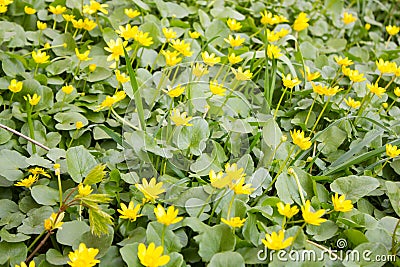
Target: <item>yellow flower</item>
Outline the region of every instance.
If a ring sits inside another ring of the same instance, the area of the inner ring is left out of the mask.
[[[162,182],[156,183],[156,178],[153,177],[148,183],[144,177],[142,180],[142,184],[135,184],[135,185],[139,191],[140,191],[144,194],[146,201],[149,201],[153,202],[158,198],[160,194],[165,192],[165,189],[162,188],[163,184]]]
[[[210,66],[214,66],[216,64],[220,62],[220,57],[216,57],[214,53],[209,54],[207,51],[205,51],[201,53],[204,63]]]
[[[243,168],[238,169],[238,167],[236,163],[234,163],[231,165],[228,163],[226,163],[225,168],[226,177],[228,177],[227,180],[228,178],[231,182],[234,180],[238,180],[242,179],[246,175]]]
[[[28,188],[30,188],[38,179],[38,175],[29,175],[29,177],[21,180],[21,181],[16,183],[16,184],[13,185],[17,186],[22,186]]]
[[[62,87],[61,90],[66,94],[71,94],[73,92],[74,88],[72,85],[66,85]]]
[[[35,262],[32,260],[29,264],[29,266],[28,265],[27,266],[25,262],[21,262],[20,265],[15,265],[15,267],[30,267],[35,267]]]
[[[189,35],[192,39],[196,39],[200,37],[201,35],[199,32],[195,31],[193,32],[189,31],[189,33],[188,31]]]
[[[216,95],[222,96],[226,95],[225,94],[226,89],[223,86],[223,84],[218,84],[218,83],[215,79],[214,81],[210,81],[209,85],[210,89],[211,92]]]
[[[87,61],[92,59],[93,58],[89,58],[89,56],[90,50],[88,50],[81,54],[77,48],[75,48],[75,52],[77,57],[80,61]]]
[[[39,167],[34,167],[36,168],[32,168],[28,170],[31,174],[36,175],[42,175],[48,178],[52,178],[51,177],[44,169]]]
[[[394,90],[394,94],[398,97],[400,97],[400,88],[398,87],[397,86]]]
[[[285,216],[289,219],[291,218],[299,212],[299,209],[295,206],[291,207],[290,204],[286,204],[286,205],[281,202],[280,201],[277,205],[278,211],[281,215]]]
[[[0,14],[6,13],[8,9],[9,8],[5,5],[0,5]]]
[[[268,42],[275,42],[279,40],[281,38],[279,34],[274,31],[269,31],[271,30],[267,29],[267,36]]]
[[[234,38],[231,34],[230,36],[229,34],[228,39],[224,38],[224,41],[228,43],[233,47],[237,47],[242,45],[245,40],[246,39],[242,38],[238,35]]]
[[[28,6],[25,6],[24,8],[24,12],[29,15],[35,14],[36,13],[36,9],[33,8]]]
[[[179,52],[175,51],[172,52],[167,50],[168,51],[163,50],[162,53],[165,57],[166,65],[169,66],[174,66],[180,62],[181,62],[182,58],[179,57]]]
[[[343,17],[343,21],[346,25],[349,24],[350,24],[356,21],[357,19],[358,18],[354,17],[352,13],[344,12]]]
[[[100,263],[100,260],[96,260],[95,258],[99,251],[98,249],[92,248],[87,248],[85,244],[81,242],[78,249],[74,251],[69,253],[68,256],[70,260],[71,261],[67,262],[70,266],[75,267],[92,267],[96,265],[98,263]]]
[[[121,214],[120,217],[120,218],[124,219],[128,219],[132,222],[136,221],[137,218],[142,216],[142,214],[138,214],[139,211],[141,207],[139,203],[135,208],[133,201],[130,201],[128,205],[128,207],[123,203],[120,204],[121,208],[121,209],[116,210]]]
[[[386,30],[390,36],[391,34],[392,36],[397,34],[399,32],[400,28],[400,27],[389,25],[387,27],[386,25]]]
[[[57,163],[53,165],[53,167],[55,170],[55,175],[60,175],[61,171],[60,166],[61,168],[60,164]]]
[[[242,27],[241,23],[236,21],[236,19],[230,19],[230,17],[227,21],[227,26],[231,29],[229,30],[235,31],[239,31]]]
[[[395,73],[397,69],[397,65],[395,62],[385,61],[381,58],[375,62],[377,67],[381,74],[391,74]]]
[[[46,231],[51,231],[55,229],[62,229],[63,222],[62,221],[64,217],[64,212],[59,213],[61,214],[53,213],[52,213],[50,217],[44,221],[44,227]]]
[[[125,39],[126,40],[132,39],[138,35],[139,30],[137,26],[132,27],[130,24],[128,24],[124,26],[126,27],[120,26],[119,25],[119,30],[114,31],[121,37]]]
[[[392,157],[390,158],[394,158],[398,156],[399,154],[400,156],[400,149],[397,148],[397,146],[392,146],[391,144],[387,144],[386,147],[386,152],[387,156]]]
[[[121,73],[119,70],[115,70],[115,73],[117,81],[122,84],[127,82],[131,79],[128,77],[127,77],[125,73]]]
[[[265,10],[263,14],[263,12],[260,12],[261,16],[262,16],[261,21],[262,24],[265,25],[272,25],[277,24],[282,22],[287,21],[285,17],[276,15],[274,15],[270,12]]]
[[[48,10],[52,13],[56,15],[58,15],[64,13],[66,11],[66,7],[59,5],[55,6],[56,7],[52,6],[49,6]]]
[[[40,30],[45,30],[47,27],[47,23],[41,22],[42,21],[37,21],[37,28]]]
[[[68,14],[64,14],[62,15],[65,20],[65,21],[69,22],[73,20],[75,17],[76,16]]]
[[[325,95],[329,96],[333,96],[337,94],[338,92],[344,90],[341,88],[338,87],[340,86],[336,86],[334,87],[330,87],[326,89],[325,94]]]
[[[173,48],[186,57],[190,57],[193,53],[190,49],[191,49],[190,44],[191,43],[185,43],[185,41],[183,40],[178,39],[176,40],[171,40],[172,46]]]
[[[371,24],[367,23],[366,23],[364,27],[367,31],[370,30],[371,26]]]
[[[107,44],[108,47],[105,47],[104,49],[112,54],[107,57],[107,61],[113,61],[111,60],[119,61],[119,57],[124,55],[124,51],[123,48],[125,47],[127,52],[128,51],[130,50],[130,47],[126,47],[128,43],[128,41],[122,41],[122,39],[120,38],[115,39],[117,40],[113,40],[111,39]]]
[[[385,88],[379,87],[378,83],[374,83],[376,84],[367,84],[368,89],[374,94],[381,98],[384,93],[386,92]]]
[[[141,44],[141,45],[146,47],[151,45],[152,43],[153,45],[152,37],[149,37],[149,32],[143,32],[139,30],[135,36],[134,35],[134,40]]]
[[[169,90],[167,92],[168,95],[172,98],[181,96],[185,90],[185,87],[184,87],[179,84],[178,86],[173,89],[169,87]]]
[[[283,83],[284,86],[291,89],[296,86],[300,84],[302,82],[296,77],[292,79],[291,74],[289,74],[286,76],[283,75],[282,79]]]
[[[108,12],[106,8],[108,8],[108,4],[101,4],[93,0],[91,0],[90,3],[90,4],[87,9],[88,12],[83,11],[85,12],[83,13],[92,14],[93,14],[99,11],[105,14],[108,14]]]
[[[173,39],[176,38],[177,34],[173,29],[162,28],[162,31],[164,35],[167,40],[168,43],[169,39]]]
[[[307,28],[310,25],[308,24],[309,18],[307,18],[307,14],[303,12],[301,12],[296,19],[293,25],[293,29],[298,32],[303,30]]]
[[[360,101],[356,101],[350,97],[348,99],[344,99],[345,103],[350,107],[356,109],[356,108],[360,107],[361,104]]]
[[[386,102],[382,103],[382,107],[385,109],[387,109],[389,105],[387,104],[389,103]]]
[[[243,71],[242,67],[239,67],[236,71],[233,67],[232,70],[232,71],[235,75],[235,78],[240,81],[244,81],[249,80],[251,79],[253,74],[248,70]]]
[[[243,177],[236,182],[230,185],[230,187],[234,192],[234,193],[238,195],[241,194],[249,195],[256,189],[252,188],[251,189],[251,184],[246,184],[245,186],[245,178]]]
[[[309,67],[306,67],[307,80],[310,82],[320,77],[321,73],[320,75],[320,72],[316,71],[318,72],[311,73]]]
[[[82,121],[77,121],[75,124],[77,130],[78,130],[84,127],[84,125]]]
[[[33,51],[32,54],[32,58],[34,59],[35,63],[40,64],[42,64],[47,63],[50,57],[50,56],[45,53],[47,52],[41,52],[40,50],[38,51]]]
[[[79,183],[78,190],[78,194],[74,197],[79,198],[85,197],[91,194],[93,190],[90,185],[85,185],[81,183],[80,185]]]
[[[191,117],[187,117],[186,118],[187,114],[186,112],[183,112],[182,115],[178,109],[173,109],[171,113],[171,119],[175,124],[177,126],[190,126],[194,125],[189,123],[189,121],[193,118]]]
[[[82,29],[85,25],[84,21],[81,19],[77,20],[73,19],[71,20],[74,28],[78,29]]]
[[[278,47],[274,45],[270,44],[268,44],[267,49],[267,54],[268,58],[273,59],[277,59],[282,56],[281,51],[282,50]]]
[[[132,19],[140,15],[142,13],[138,12],[140,11],[134,10],[131,8],[129,9],[124,9],[124,11],[125,15],[126,15],[130,18]]]
[[[307,200],[305,206],[301,207],[302,214],[303,218],[306,223],[318,226],[322,223],[326,221],[326,219],[322,218],[321,217],[325,214],[325,210],[323,209],[321,209],[315,212],[313,212],[310,210],[311,206],[311,204],[309,200]]]
[[[335,56],[334,58],[337,64],[341,66],[345,66],[345,67],[349,66],[353,64],[353,61],[348,59],[348,57],[343,58],[340,56]]]
[[[90,31],[92,30],[97,26],[96,22],[87,18],[85,18],[85,20],[83,22],[83,29],[88,30],[86,31]]]
[[[11,80],[10,85],[8,87],[9,90],[14,93],[17,93],[21,91],[23,86],[23,82],[21,81],[17,81],[16,79],[12,79],[14,80]]]
[[[290,237],[285,240],[284,239],[284,230],[280,230],[278,233],[274,232],[272,232],[271,236],[270,234],[266,234],[265,239],[262,240],[262,242],[268,249],[275,250],[281,250],[286,248],[293,244],[294,238],[292,237]]]
[[[246,220],[246,218],[242,219],[239,217],[232,217],[234,218],[230,218],[229,220],[222,218],[221,219],[222,222],[233,228],[239,228],[243,226]]]
[[[124,91],[117,91],[113,96],[113,98],[115,102],[116,103],[123,100],[124,98],[125,100],[126,94]]]
[[[162,255],[163,251],[163,247],[162,246],[156,247],[154,243],[153,242],[149,244],[148,248],[146,248],[145,244],[141,243],[139,244],[138,249],[138,257],[140,261],[141,264],[146,267],[157,267],[162,266],[166,264],[170,261],[170,256],[166,255]]]
[[[311,144],[310,137],[304,137],[304,132],[300,130],[293,130],[293,133],[291,130],[290,133],[293,140],[293,143],[300,147],[301,150],[306,150],[310,148]]]
[[[177,223],[183,219],[183,217],[177,217],[179,210],[174,208],[174,206],[170,206],[167,210],[167,212],[159,203],[158,205],[155,209],[154,207],[154,212],[157,218],[157,220],[158,222],[167,226]]]
[[[29,102],[31,106],[34,106],[38,104],[41,98],[41,96],[39,96],[35,93],[32,97],[29,93],[27,96],[24,96],[24,99]]]
[[[205,66],[200,63],[196,63],[194,66],[194,68],[192,70],[193,75],[197,76],[195,77],[200,77],[204,75],[209,73],[209,72],[206,66]]]
[[[364,74],[363,73],[359,73],[359,71],[357,70],[350,70],[349,75],[348,73],[348,77],[349,77],[351,81],[356,82],[361,82],[366,80],[366,78],[364,78]]]
[[[332,194],[332,202],[334,206],[334,210],[337,211],[344,212],[348,212],[352,210],[353,209],[353,205],[351,200],[345,200],[345,195],[339,196],[337,192],[334,197]]]
[[[90,72],[94,72],[96,70],[97,66],[96,64],[90,64],[89,66],[89,70]]]
[[[243,60],[239,55],[237,56],[236,57],[235,53],[231,53],[228,57],[228,59],[231,65],[232,63],[232,65],[240,62]]]
[[[115,99],[114,98],[110,96],[106,96],[105,100],[102,101],[102,102],[95,111],[96,111],[96,112],[101,110],[105,108],[110,108],[115,103]]]
[[[289,32],[290,31],[285,28],[281,28],[279,32],[276,32],[276,35],[280,36],[278,37],[281,38],[285,36],[289,33]]]
[[[219,172],[217,175],[214,170],[210,170],[209,174],[210,182],[212,186],[219,189],[223,188],[228,185],[232,182],[232,180],[230,176],[227,176],[223,177],[223,172]]]

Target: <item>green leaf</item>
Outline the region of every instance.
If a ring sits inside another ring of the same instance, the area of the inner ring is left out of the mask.
[[[0,231],[0,236],[3,242],[4,241],[12,243],[21,242],[22,242],[26,240],[30,239],[30,236],[21,233],[13,234],[9,233],[5,228],[2,228]]]
[[[399,217],[400,215],[400,187],[399,183],[388,181],[386,181],[385,184],[388,196],[391,204],[394,210]]]
[[[206,142],[210,133],[209,128],[207,121],[202,118],[196,118],[190,121],[193,126],[181,128],[181,131],[177,132],[177,136],[176,136],[178,148],[183,149],[190,148],[190,153],[197,156],[201,155],[201,154],[206,147]]]
[[[370,242],[371,243],[363,243],[356,247],[354,250],[359,252],[360,257],[360,261],[357,261],[357,266],[361,266],[366,267],[370,266],[377,267],[382,266],[386,263],[383,260],[382,262],[376,261],[378,255],[378,257],[382,257],[384,255],[388,255],[388,251],[382,244],[378,243],[374,243]],[[350,256],[348,260],[349,261],[343,261],[344,266],[354,266],[354,262],[352,260]]]
[[[243,258],[240,253],[234,252],[221,252],[223,253],[218,253],[213,256],[208,266],[209,267],[227,267],[225,266],[234,267],[245,267],[245,263]]]
[[[138,243],[132,243],[134,244],[130,244],[126,245],[120,249],[120,251],[122,258],[124,261],[128,266],[129,267],[140,267],[142,266],[137,256],[138,252]]]
[[[77,112],[65,112],[63,113],[57,113],[54,117],[54,119],[58,122],[55,126],[57,130],[75,130],[76,128],[76,122],[80,121],[82,122],[84,126],[88,125],[88,121],[85,116]]]
[[[329,220],[319,226],[309,225],[307,227],[307,234],[313,235],[313,238],[317,241],[323,241],[327,240],[331,238],[336,234],[338,230],[338,226],[332,221],[329,221]]]
[[[21,242],[22,243],[10,243],[2,241],[0,244],[0,264],[6,264],[8,261],[8,266],[13,266],[18,265],[26,259],[27,255],[27,248],[25,244]]]
[[[336,126],[332,126],[326,131],[322,134],[318,136],[317,141],[321,142],[318,146],[319,149],[322,149],[322,153],[325,154],[329,154],[337,151],[338,147],[343,143],[347,136],[346,132],[342,130]]]
[[[267,145],[268,145],[274,149],[280,144],[282,135],[282,132],[275,120],[271,118],[266,121],[266,122],[263,128],[262,135],[263,133],[263,139]]]
[[[87,149],[82,146],[77,146],[79,147],[74,147],[67,150],[66,156],[68,171],[74,181],[78,183],[82,182],[83,178],[89,173],[91,169],[95,167],[97,163],[93,156],[89,153]]]
[[[0,199],[0,208],[1,206],[0,213],[0,219],[3,218],[12,213],[18,212],[19,209],[17,204],[14,202],[8,199]]]
[[[44,226],[43,226],[45,218],[46,219],[48,219],[53,212],[52,208],[48,206],[42,206],[42,207],[32,210],[27,213],[27,218],[24,219],[21,226],[18,227],[18,231],[20,232],[28,235],[33,234],[40,234],[44,230]]]
[[[20,75],[25,72],[25,69],[23,65],[20,61],[15,58],[11,58],[7,59],[4,59],[2,62],[2,68],[6,75],[10,77],[15,77],[18,75]]]
[[[99,164],[92,169],[86,177],[83,182],[83,184],[88,185],[96,184],[97,183],[101,182],[106,174],[107,173],[103,170],[107,167],[106,166],[105,164]]]
[[[63,229],[58,229],[56,236],[57,242],[64,245],[72,246],[75,242],[75,240],[79,239],[82,234],[89,231],[90,229],[86,222],[82,221],[78,221],[74,220],[76,221],[65,222],[63,223],[62,228]]]
[[[368,242],[368,240],[364,234],[360,231],[355,229],[346,229],[346,230],[342,232],[346,235],[348,241],[349,241],[354,245],[356,246],[362,243]]]
[[[345,194],[346,198],[351,200],[354,202],[356,202],[361,198],[367,195],[374,190],[380,185],[379,181],[376,178],[368,176],[360,176],[350,175],[352,176],[343,177],[336,179],[330,186],[332,191],[341,194]]]
[[[109,234],[97,235],[93,234],[90,232],[86,232],[81,235],[79,239],[77,239],[72,247],[74,250],[78,249],[80,243],[85,243],[85,245],[89,248],[95,248],[99,249],[99,254],[98,252],[97,258],[100,258],[106,254],[108,249],[109,249],[113,241],[114,236],[114,232],[113,228],[105,224],[105,227],[108,228],[105,232]]]
[[[220,224],[211,228],[207,231],[202,233],[194,238],[199,245],[199,249],[198,254],[202,257],[203,261],[209,262],[214,255],[219,252],[229,251],[233,251],[236,243],[235,236],[232,231],[230,227],[224,224]]]
[[[15,181],[23,178],[23,172],[18,169],[23,169],[28,167],[30,165],[26,163],[26,157],[23,156],[19,153],[18,152],[6,149],[2,149],[0,152],[0,176],[1,176],[10,181]]]
[[[50,264],[57,265],[66,265],[69,260],[70,262],[68,255],[62,255],[58,250],[54,249],[49,249],[46,253],[46,259]]]
[[[90,208],[89,211],[89,216],[90,228],[92,233],[97,236],[107,235],[111,235],[109,231],[110,231],[110,229],[109,225],[113,224],[111,216],[103,211],[99,209]]]
[[[37,185],[33,187],[32,186],[31,194],[33,198],[38,204],[45,205],[56,205],[59,200],[59,194],[58,190],[52,188],[44,185]]]
[[[148,244],[149,243],[154,242],[156,246],[160,246],[161,245],[161,241],[162,233],[164,225],[163,225],[158,222],[150,222],[147,227],[146,234]],[[182,249],[182,245],[179,238],[174,232],[169,229],[165,229],[165,237],[164,242],[165,252],[163,253],[178,252]]]

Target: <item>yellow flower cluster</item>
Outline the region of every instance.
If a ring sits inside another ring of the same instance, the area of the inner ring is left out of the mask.
[[[123,91],[118,91],[112,96],[106,96],[105,100],[101,103],[95,111],[97,112],[102,110],[106,108],[110,108],[115,104],[122,100],[126,97],[126,93]]]

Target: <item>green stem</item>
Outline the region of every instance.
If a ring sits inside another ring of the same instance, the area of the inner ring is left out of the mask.
[[[110,110],[117,119],[118,119],[123,123],[131,127],[136,130],[140,130],[138,128],[129,122],[125,120],[125,119],[118,115],[118,113],[111,107],[110,106]]]
[[[397,253],[397,246],[399,245],[396,245],[396,233],[398,228],[400,224],[400,219],[399,219],[396,224],[395,228],[392,235],[392,255],[396,255]]]
[[[30,138],[35,139],[34,130],[34,128],[32,118],[32,113],[33,105],[32,107],[28,101],[27,101],[26,105],[27,113],[28,127],[29,125]],[[34,155],[36,152],[36,148],[35,144],[32,143],[32,151]]]
[[[288,173],[292,175],[293,175],[294,178],[296,182],[296,184],[298,188],[300,197],[301,197],[302,204],[305,205],[306,201],[305,203],[304,193],[303,195],[303,189],[300,183],[298,176],[295,171],[291,168],[292,171]]]
[[[285,88],[281,96],[277,106],[274,113],[274,120],[276,119],[277,113],[279,109],[281,103],[288,88],[289,87],[285,87]]]
[[[226,187],[222,192],[221,196],[218,200],[216,204],[214,205],[213,206],[210,216],[208,223],[209,225],[211,222],[211,220],[216,210],[216,209],[219,205],[227,189]]]
[[[372,92],[368,92],[367,96],[366,94],[362,101],[359,108],[357,113],[356,116],[356,117],[354,122],[355,126],[358,120],[358,117],[361,116],[366,107],[368,106],[370,99],[372,99],[372,97],[370,97],[371,93]]]
[[[230,201],[227,213],[227,220],[231,219],[230,218],[230,215],[233,204],[235,197],[235,193],[233,193],[233,195]]]
[[[315,94],[312,104],[306,118],[305,122],[305,126],[307,129],[307,124],[311,113],[314,105],[316,101],[316,99],[318,95],[319,94]]]
[[[165,235],[166,227],[168,226],[164,225],[163,226],[161,240],[161,245],[164,249],[164,243]]]
[[[196,217],[199,218],[202,213],[204,210],[207,204],[211,199],[212,196],[215,191],[215,188],[213,188],[212,192],[210,194],[203,205],[202,206]]]
[[[330,99],[330,98],[329,96],[323,108],[316,121],[314,124],[314,125],[310,133],[310,136],[314,131],[315,129],[318,124],[319,120],[321,119],[323,114],[329,103]]]
[[[38,235],[35,239],[30,245],[27,250],[28,251],[30,251],[34,246],[46,232],[47,231],[42,231],[40,235]]]
[[[296,147],[297,146],[293,146],[291,150],[289,151],[288,155],[278,171],[274,178],[268,187],[264,192],[266,192],[272,188],[273,184],[274,184],[278,177],[282,172],[286,164],[290,158],[291,155]]]
[[[58,181],[59,195],[60,209],[62,208],[63,202],[63,193],[61,179],[59,172],[57,176]]]

